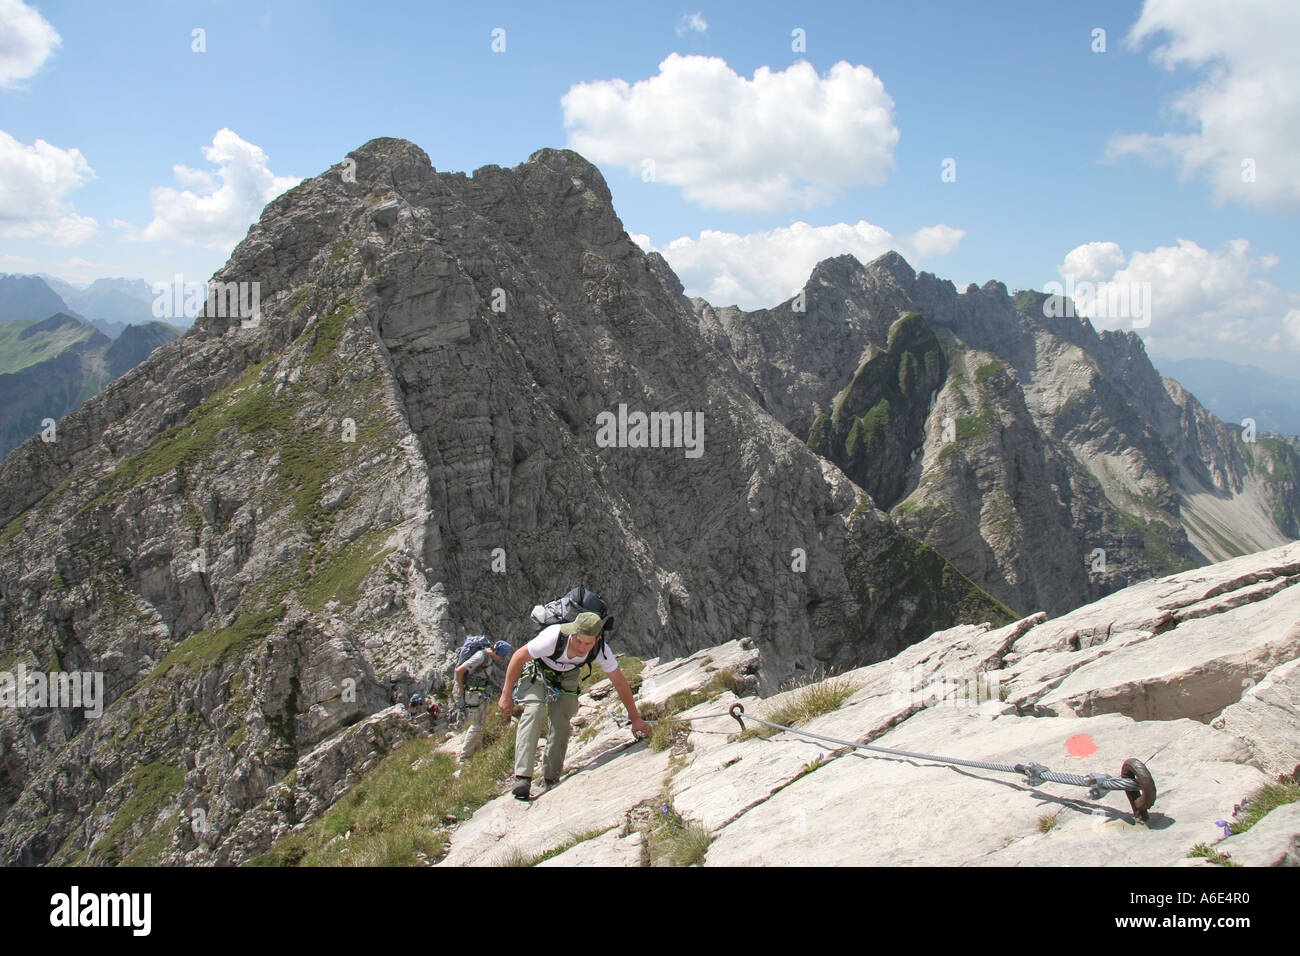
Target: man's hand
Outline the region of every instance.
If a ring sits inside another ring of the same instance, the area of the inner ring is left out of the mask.
[[[513,716],[513,701],[511,696],[504,692],[497,702],[499,711],[507,722],[511,720]]]
[[[630,686],[620,669],[616,667],[613,671],[607,672],[608,677],[615,688],[628,714],[633,732],[639,736],[647,736],[649,732],[649,726],[639,715]]]

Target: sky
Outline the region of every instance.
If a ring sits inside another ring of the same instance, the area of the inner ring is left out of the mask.
[[[0,0],[0,273],[47,273],[80,284],[102,276],[203,282],[222,265],[269,200],[376,136],[403,137],[422,147],[438,170],[471,172],[484,165],[514,166],[542,147],[574,148],[602,171],[625,229],[642,247],[662,252],[692,295],[749,308],[776,305],[802,286],[816,261],[848,252],[865,262],[891,249],[960,288],[987,281],[1073,295],[1098,328],[1133,329],[1155,358],[1214,357],[1300,378],[1300,56],[1300,2],[1163,0],[1069,4],[1019,2],[595,4],[181,0]]]

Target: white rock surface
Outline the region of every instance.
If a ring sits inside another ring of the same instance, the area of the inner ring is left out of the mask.
[[[1300,804],[1281,807],[1243,835],[1224,840],[1216,821],[1228,819],[1248,794],[1300,764],[1300,542],[1280,548],[1133,587],[1050,622],[1040,614],[998,629],[964,626],[940,632],[889,660],[839,676],[856,687],[839,707],[799,727],[809,733],[907,751],[1004,764],[1036,762],[1060,773],[1120,775],[1122,762],[1135,756],[1149,767],[1159,791],[1148,825],[1135,824],[1127,796],[1116,790],[1094,801],[1083,788],[1051,783],[1031,787],[1020,774],[946,765],[928,759],[875,755],[782,731],[769,738],[736,739],[737,723],[725,712],[738,699],[729,691],[697,703],[678,718],[695,718],[685,744],[656,755],[609,718],[622,710],[607,685],[585,700],[581,714],[590,738],[570,749],[569,773],[559,789],[525,806],[507,796],[491,803],[455,832],[447,865],[500,863],[513,853],[543,853],[582,833],[609,826],[610,830],[551,859],[547,865],[641,865],[646,857],[635,830],[638,807],[668,799],[683,819],[703,825],[714,837],[704,862],[708,866],[854,865],[1204,866],[1208,861],[1187,858],[1196,843],[1210,843],[1244,865],[1294,864],[1300,854]],[[646,663],[641,699],[657,703],[706,684],[721,666],[741,672],[755,668],[754,650],[733,642],[678,661]],[[795,689],[766,700],[742,698],[746,714],[764,717],[801,692]]]
[[[1271,775],[1294,773],[1298,769],[1297,765],[1300,736],[1300,662],[1294,660],[1275,669],[1263,680],[1246,686],[1241,700],[1226,709],[1214,726],[1245,741],[1258,765]]]
[[[643,840],[640,832],[634,831],[624,837],[617,827],[593,839],[580,844],[538,865],[541,866],[639,866],[641,860]]]

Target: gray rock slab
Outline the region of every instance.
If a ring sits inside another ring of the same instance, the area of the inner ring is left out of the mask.
[[[1116,774],[1125,757],[1157,755],[1147,762],[1162,789],[1149,828],[1132,826],[1126,797],[1116,792],[1094,803],[1083,789],[1050,784],[1029,788],[1018,775],[930,764],[919,760],[851,755],[838,757],[754,806],[719,832],[706,860],[708,865],[947,865],[965,863],[1060,865],[1167,865],[1183,857],[1196,842],[1214,839],[1215,822],[1264,777],[1257,769],[1230,761],[1241,753],[1241,744],[1192,721],[1134,722],[1117,715],[1078,719],[1029,718],[927,709],[878,741],[882,746],[994,762],[1038,761],[1059,772],[1084,773],[1098,770]],[[1041,819],[1056,817],[1047,834],[1040,832]],[[1162,749],[1178,759],[1163,759]]]
[[[1212,616],[1185,621],[1173,629],[1127,645],[1075,668],[1055,687],[1034,701],[1039,713],[1088,715],[1119,711],[1140,720],[1160,720],[1189,717],[1208,720],[1239,699],[1243,691],[1275,667],[1300,657],[1300,587],[1291,585],[1268,601],[1247,603]]]
[[[1243,740],[1250,750],[1253,760],[1267,773],[1274,775],[1292,774],[1300,764],[1300,659],[1278,666],[1255,684],[1248,678],[1241,679],[1244,689],[1241,701],[1226,708],[1213,725]]]
[[[617,827],[595,838],[579,844],[538,865],[544,867],[599,866],[612,867],[635,867],[641,865],[643,841],[641,833],[634,831],[623,837]]]
[[[453,832],[451,851],[439,865],[448,866],[502,865],[514,855],[530,856],[543,853],[580,834],[606,827],[622,826],[629,809],[660,794],[669,765],[668,752],[654,753],[641,744],[631,749],[616,751],[562,780],[559,786],[525,803],[508,794],[491,801]]]

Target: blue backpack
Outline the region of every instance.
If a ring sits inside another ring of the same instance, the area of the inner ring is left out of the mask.
[[[486,635],[470,635],[466,640],[458,653],[455,668],[459,668],[478,652],[492,646],[492,643]]]

